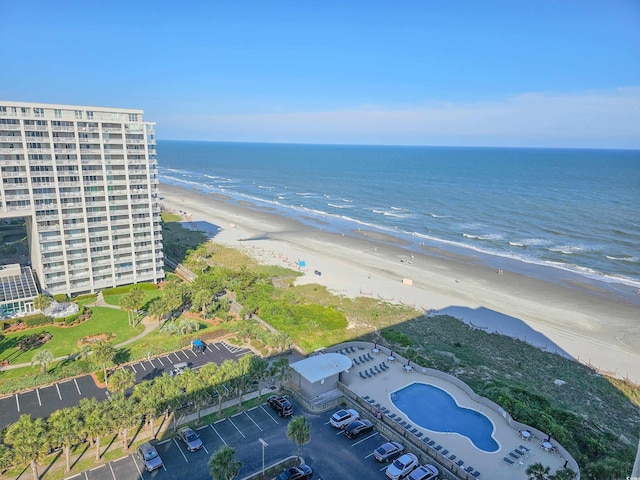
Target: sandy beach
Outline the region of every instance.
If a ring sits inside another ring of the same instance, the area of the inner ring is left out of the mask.
[[[432,248],[408,249],[407,243],[388,235],[363,229],[340,233],[327,232],[321,220],[314,220],[310,225],[276,214],[270,209],[256,206],[248,202],[232,203],[222,196],[206,194],[161,183],[160,188],[161,202],[167,210],[185,213],[188,227],[206,231],[215,242],[241,249],[264,263],[277,264],[297,269],[299,260],[306,264],[298,283],[319,283],[338,294],[353,297],[362,295],[411,306],[423,311],[450,314],[478,328],[519,338],[546,350],[569,356],[610,375],[640,383],[640,309],[637,303],[569,282],[546,281],[505,270],[489,268],[470,256],[454,254]]]

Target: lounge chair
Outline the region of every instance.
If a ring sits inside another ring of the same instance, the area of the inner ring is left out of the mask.
[[[390,413],[389,415],[389,419],[390,418],[394,419],[396,416],[396,414],[394,413]]]
[[[514,461],[505,456],[504,458],[503,456],[503,461],[504,461],[509,464],[512,465],[514,464]]]
[[[441,452],[443,456],[444,456],[448,455],[449,451],[446,449]]]
[[[423,436],[423,433],[418,431],[415,435],[419,438]]]
[[[368,378],[361,372],[359,372],[359,374],[361,378],[366,380]]]
[[[371,376],[368,370],[367,371],[366,369],[365,374],[368,378],[371,378]]]
[[[466,468],[465,467],[465,471],[469,473],[471,473],[474,469],[474,468],[470,466]]]
[[[462,460],[458,460],[458,462],[456,462],[456,465],[460,466],[464,465],[464,461]]]
[[[370,397],[368,395],[366,396],[361,397],[365,400],[369,400]]]
[[[454,454],[450,455],[449,458],[448,456],[449,460],[453,461],[458,457]]]
[[[439,444],[435,447],[434,447],[436,451],[438,451],[442,450],[443,447]]]
[[[521,457],[513,452],[509,452],[509,456],[516,460],[517,460]]]
[[[430,440],[428,443],[429,446],[431,446],[435,445],[436,442],[434,440]]]
[[[350,349],[353,354],[356,350],[355,346],[350,346]]]
[[[477,471],[474,471],[472,475],[476,478],[480,476],[481,474],[480,472],[476,470]]]

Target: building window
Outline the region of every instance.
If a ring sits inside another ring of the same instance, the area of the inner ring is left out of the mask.
[[[84,118],[82,116],[82,111],[78,110],[76,110],[75,113],[75,119],[80,119]]]
[[[138,114],[129,114],[128,117],[130,122],[137,122],[138,120]]]
[[[0,106],[0,114],[7,114],[7,107],[5,106]]]
[[[94,119],[94,112],[92,111],[87,111],[86,114],[87,115],[87,119],[92,120]]]
[[[35,118],[36,117],[44,117],[44,109],[42,108],[34,108],[33,110]]]
[[[29,112],[29,108],[25,107],[21,107],[21,112],[22,116],[27,116]]]
[[[62,118],[62,110],[60,109],[54,109],[54,114],[55,118]]]

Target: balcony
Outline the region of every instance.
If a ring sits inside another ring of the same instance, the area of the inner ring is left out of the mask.
[[[122,132],[122,128],[107,127],[103,127],[102,130],[105,133],[120,133]]]
[[[2,171],[1,176],[4,178],[24,178],[26,175],[26,171]]]
[[[48,154],[52,152],[50,151],[53,150],[49,147],[42,147],[40,148],[27,148],[27,152],[31,154],[40,154],[44,153]]]
[[[77,152],[78,151],[74,148],[54,148],[54,153],[59,154],[76,154]]]
[[[1,126],[2,130],[20,130],[21,128],[22,127],[18,124],[4,124]]]
[[[19,143],[23,142],[22,141],[22,137],[20,136],[0,136],[0,142]],[[2,128],[1,124],[0,128]]]

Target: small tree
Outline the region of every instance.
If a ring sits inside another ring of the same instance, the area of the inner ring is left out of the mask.
[[[102,366],[103,370],[105,384],[108,385],[107,372],[106,368],[107,364],[112,363],[116,353],[115,348],[112,344],[103,341],[95,342],[93,349],[93,353],[95,360],[98,364]]]
[[[575,479],[577,475],[572,469],[566,467],[559,470],[553,474],[550,478],[552,480],[575,480]]]
[[[300,450],[302,445],[304,445],[310,441],[310,435],[311,425],[305,416],[296,416],[292,418],[287,427],[287,437],[297,445],[297,453],[298,461],[300,458]]]
[[[46,425],[43,419],[40,418],[32,420],[30,415],[21,415],[18,421],[8,427],[4,441],[4,443],[12,447],[14,458],[18,463],[28,463],[32,470],[32,477],[39,480],[38,465],[41,460],[42,461],[48,452],[49,444]]]
[[[130,388],[135,384],[135,374],[132,370],[120,368],[113,372],[110,378],[110,390],[117,394],[124,394],[125,391]]]
[[[235,459],[235,451],[232,447],[226,446],[222,446],[220,449],[213,453],[208,462],[209,472],[214,480],[231,480],[237,476],[242,465],[243,464]]]
[[[43,311],[50,306],[52,301],[50,297],[46,295],[42,294],[39,294],[33,301],[33,305],[35,309]]]
[[[82,427],[81,412],[78,406],[54,411],[49,418],[50,436],[51,442],[53,446],[62,446],[65,454],[66,468],[67,473],[71,468],[71,448],[82,440]]]
[[[32,365],[36,364],[40,365],[42,374],[44,373],[51,364],[55,361],[55,357],[51,351],[47,349],[43,349],[36,352],[32,358]]]
[[[528,480],[549,480],[549,476],[550,468],[549,466],[544,466],[541,462],[537,462],[530,465],[526,468],[525,472],[528,477]]]

